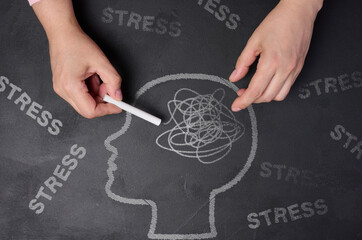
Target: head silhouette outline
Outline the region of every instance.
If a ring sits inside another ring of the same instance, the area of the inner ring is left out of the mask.
[[[159,127],[153,126],[127,113],[125,123],[120,130],[108,137],[105,141],[105,147],[112,153],[108,161],[108,181],[105,187],[107,195],[114,200],[124,204],[149,206],[151,210],[151,217],[148,235],[149,239],[202,239],[216,237],[217,231],[215,225],[215,199],[217,195],[230,189],[241,180],[250,167],[255,155],[257,147],[257,130],[255,114],[251,107],[240,113],[234,114],[228,108],[236,95],[237,87],[226,80],[215,76],[200,74],[176,74],[166,76],[149,82],[136,93],[136,106],[151,106],[158,110],[165,122]]]

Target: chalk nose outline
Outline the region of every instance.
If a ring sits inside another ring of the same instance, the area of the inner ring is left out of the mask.
[[[149,205],[152,210],[152,214],[150,226],[148,234],[148,239],[167,239],[171,240],[182,239],[206,239],[215,238],[217,235],[217,231],[215,223],[215,199],[218,194],[225,192],[240,182],[250,167],[255,158],[257,149],[258,141],[257,121],[253,107],[249,106],[247,110],[249,114],[251,125],[251,149],[245,165],[236,176],[224,185],[211,191],[209,198],[209,221],[210,231],[205,233],[191,234],[165,234],[155,233],[157,222],[157,205],[154,201],[145,199],[135,199],[125,198],[113,193],[111,189],[114,179],[113,172],[117,170],[117,166],[115,163],[118,153],[117,148],[111,145],[111,142],[115,140],[126,132],[130,126],[132,118],[131,114],[126,113],[126,120],[121,129],[108,137],[104,142],[105,148],[112,153],[111,157],[107,160],[108,166],[107,172],[108,180],[105,186],[106,194],[112,199],[121,203],[133,205]],[[236,92],[239,90],[236,85],[225,79],[212,75],[193,73],[181,73],[179,74],[167,75],[163,77],[155,79],[147,83],[137,91],[135,98],[136,100],[152,87],[166,82],[178,80],[204,80],[219,83],[230,88]]]

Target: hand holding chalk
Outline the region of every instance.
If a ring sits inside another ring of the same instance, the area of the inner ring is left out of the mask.
[[[113,104],[126,111],[145,120],[154,124],[155,125],[159,126],[161,122],[161,119],[156,117],[137,108],[124,102],[115,100],[108,95],[106,94],[103,99],[106,102]]]
[[[82,116],[89,119],[102,116],[121,112],[120,109],[112,104],[105,104],[102,100],[102,96],[106,93],[118,100],[121,100],[121,77],[102,51],[97,45],[80,27],[74,14],[72,1],[40,1],[32,6],[47,35],[49,42],[49,52],[51,60],[51,67],[53,74],[53,87],[55,92],[66,101]]]

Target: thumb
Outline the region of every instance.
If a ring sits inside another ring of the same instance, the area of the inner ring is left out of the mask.
[[[110,63],[108,62],[109,63],[98,67],[96,71],[97,73],[100,77],[103,82],[100,86],[99,93],[99,95],[103,98],[105,94],[107,94],[113,98],[117,100],[122,100],[121,83],[122,79],[118,73]]]

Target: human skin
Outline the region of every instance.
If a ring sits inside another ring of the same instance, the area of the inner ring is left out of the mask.
[[[278,4],[267,16],[257,28],[249,39],[236,64],[235,69],[229,78],[233,83],[245,77],[251,65],[260,56],[257,66],[257,70],[252,79],[247,89],[239,89],[238,96],[231,107],[233,111],[239,111],[246,108],[253,103],[269,102],[273,100],[280,101],[285,99],[302,68],[308,51],[312,35],[314,22],[317,15],[323,4],[323,0],[281,0]],[[109,114],[115,114],[121,111],[118,107],[102,101],[102,97],[107,93],[115,99],[121,100],[122,96],[120,88],[121,78],[97,44],[93,41],[83,32],[76,19],[71,0],[43,0],[33,4],[33,8],[48,37],[53,80],[54,91],[71,105],[78,113],[87,118],[93,118]]]
[[[257,28],[251,36],[237,61],[235,69],[228,79],[232,82],[236,82],[245,77],[249,70],[249,68],[255,61],[258,55],[260,57],[257,65],[257,69],[249,84],[247,89],[240,89],[237,94],[239,96],[232,105],[232,111],[239,111],[246,108],[251,104],[256,103],[269,102],[273,100],[278,101],[284,100],[288,94],[297,77],[301,71],[309,48],[312,36],[314,22],[317,15],[323,4],[323,0],[281,0],[277,6],[272,10]]]
[[[121,82],[121,78],[97,44],[93,41],[83,32],[76,19],[71,0],[42,0],[32,5],[34,10],[46,33],[49,41],[49,48],[52,72],[53,74],[53,85],[54,91],[71,105],[78,113],[87,118],[93,118],[109,114],[121,113],[121,109],[109,103],[104,103],[101,97],[106,93],[117,100],[121,100],[122,96],[120,88]]]

